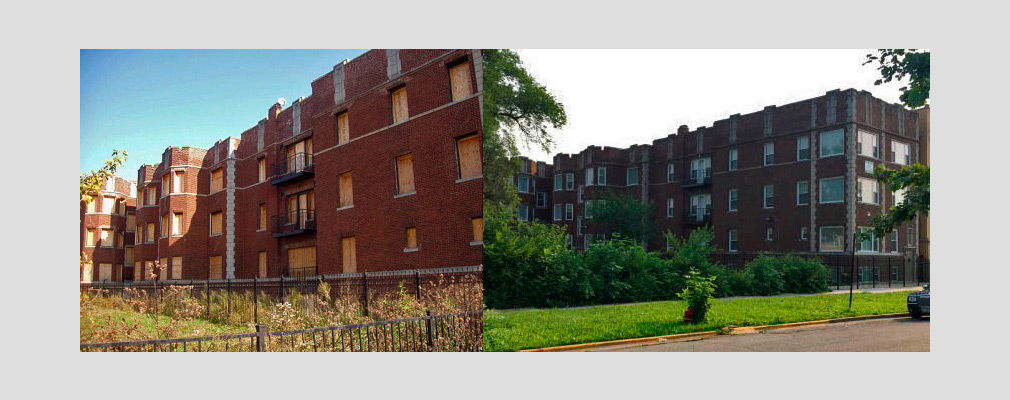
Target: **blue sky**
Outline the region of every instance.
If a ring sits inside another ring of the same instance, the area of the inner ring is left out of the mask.
[[[289,101],[311,94],[311,81],[329,72],[336,63],[362,54],[366,50],[80,50],[80,168],[83,173],[100,167],[116,147],[130,153],[127,162],[117,175],[134,180],[139,164],[159,162],[162,153],[167,146],[188,145],[207,147],[226,136],[237,136],[266,116],[268,108],[281,96]]]

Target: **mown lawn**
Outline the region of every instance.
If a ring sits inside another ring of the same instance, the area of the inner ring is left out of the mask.
[[[905,300],[908,292],[858,293],[854,295],[853,310],[848,310],[848,294],[831,294],[778,297],[759,297],[715,299],[705,323],[694,325],[681,322],[685,308],[684,301],[668,301],[551,309],[488,310],[485,314],[484,337],[486,351],[509,351],[570,344],[711,330],[729,326],[753,326],[826,319],[850,316],[907,312]]]
[[[185,321],[177,321],[171,326],[167,316],[158,315],[156,320],[153,316],[136,312],[112,308],[89,306],[80,318],[80,325],[81,343],[132,340],[140,340],[166,337],[167,332],[173,337],[215,335],[224,334],[250,332],[255,331],[248,327],[218,324],[200,319],[196,319]]]

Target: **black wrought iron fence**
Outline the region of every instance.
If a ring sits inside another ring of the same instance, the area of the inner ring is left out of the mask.
[[[909,260],[902,254],[857,254],[797,253],[789,253],[798,256],[808,258],[816,258],[826,266],[830,273],[831,285],[837,289],[846,288],[850,286],[853,270],[856,275],[855,288],[866,288],[920,286],[929,282],[929,259],[924,257]],[[731,253],[710,253],[710,261],[737,269],[744,268],[746,264],[763,254],[780,256],[786,253],[740,252]]]

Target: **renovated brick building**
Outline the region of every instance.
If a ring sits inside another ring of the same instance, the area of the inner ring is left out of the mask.
[[[293,101],[287,108],[282,100],[270,107],[265,118],[237,136],[222,139],[209,149],[185,146],[167,148],[159,163],[142,165],[138,172],[138,199],[132,280],[145,279],[157,260],[162,266],[161,279],[214,279],[292,276],[479,265],[482,258],[482,173],[480,103],[482,75],[480,50],[371,50],[352,60],[342,62],[311,83],[312,95]]]
[[[105,181],[100,192],[93,196],[93,200],[86,203],[82,202],[80,210],[80,248],[83,264],[80,270],[80,282],[107,281],[120,281],[125,277],[133,277],[134,237],[137,186],[136,182],[118,177],[114,177]]]
[[[868,91],[832,90],[822,96],[715,121],[712,126],[691,130],[682,125],[677,132],[648,144],[623,149],[592,146],[577,154],[556,154],[551,165],[536,163],[538,171],[549,171],[554,175],[551,184],[543,185],[538,178],[532,194],[522,197],[520,208],[537,209],[536,199],[544,198],[551,211],[546,219],[535,213],[536,219],[566,226],[574,247],[581,249],[609,232],[596,232],[588,221],[587,206],[608,196],[608,192],[625,193],[652,204],[657,230],[682,235],[701,225],[713,226],[715,247],[728,252],[788,252],[839,253],[852,251],[854,233],[872,227],[872,217],[896,203],[895,194],[882,189],[872,175],[873,167],[883,162],[889,169],[920,161],[920,133],[927,128],[918,122],[922,114],[876,99]],[[917,222],[903,225],[889,237],[857,242],[857,251],[874,254],[915,253],[920,235]],[[645,246],[654,250],[668,245],[660,234]],[[526,171],[517,174],[517,179],[530,176]],[[535,165],[529,160],[523,159],[524,166]]]

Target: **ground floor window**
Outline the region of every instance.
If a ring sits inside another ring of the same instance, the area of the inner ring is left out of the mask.
[[[821,227],[819,234],[819,249],[823,252],[840,252],[844,251],[844,228],[839,226],[834,227]]]

